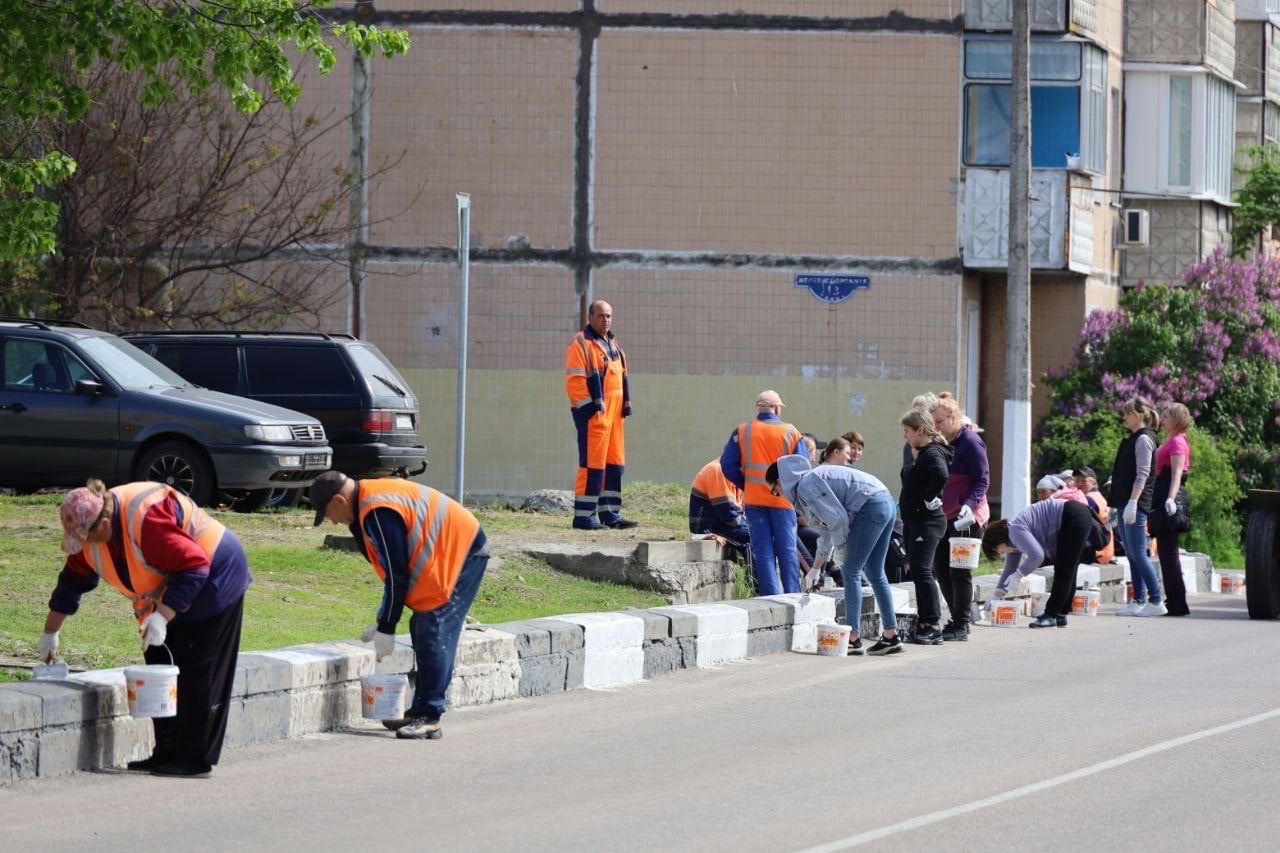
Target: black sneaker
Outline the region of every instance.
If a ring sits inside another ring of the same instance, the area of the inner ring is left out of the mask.
[[[166,777],[195,778],[208,778],[211,774],[212,767],[207,764],[200,764],[181,761],[157,764],[150,767],[149,771],[151,775]]]
[[[860,656],[864,654],[863,644],[860,637],[849,643],[847,654],[849,656]]]
[[[903,651],[903,646],[900,635],[895,634],[894,638],[887,638],[883,636],[866,651],[870,655],[881,656],[899,653]]]
[[[1036,618],[1031,622],[1029,627],[1034,629],[1038,628],[1057,627],[1066,627],[1066,616],[1055,616],[1046,614]]]
[[[943,638],[940,630],[936,627],[923,626],[916,629],[914,633],[913,643],[925,645],[937,645],[942,644]]]
[[[962,641],[967,641],[969,638],[969,628],[968,624],[958,625],[952,622],[947,624],[941,632],[941,637],[945,642]]]

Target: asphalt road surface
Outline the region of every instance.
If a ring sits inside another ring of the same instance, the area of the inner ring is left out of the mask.
[[[1280,623],[1248,620],[1243,597],[1193,595],[1191,618],[1073,617],[1067,629],[976,628],[969,643],[910,648],[898,657],[836,659],[791,653],[675,675],[614,691],[586,691],[450,712],[442,741],[402,741],[372,727],[230,751],[209,780],[169,780],[122,772],[87,773],[0,788],[0,848],[7,850],[446,850],[988,850],[1274,850],[1280,847]]]

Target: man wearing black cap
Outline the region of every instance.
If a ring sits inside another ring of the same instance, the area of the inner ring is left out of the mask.
[[[361,635],[362,642],[373,642],[378,661],[395,651],[395,630],[405,607],[411,610],[409,630],[417,665],[414,701],[403,719],[383,722],[401,738],[441,738],[440,720],[445,710],[445,695],[452,676],[457,645],[468,610],[475,598],[489,559],[487,539],[476,518],[465,507],[437,490],[401,478],[354,480],[339,472],[327,471],[315,480],[309,491],[317,527],[325,520],[348,526],[362,553],[385,584],[376,622]]]
[[[1109,508],[1106,501],[1098,490],[1097,474],[1090,466],[1079,466],[1072,470],[1073,486],[1085,495],[1088,504],[1106,525],[1109,520]],[[1093,556],[1094,562],[1101,564],[1111,564],[1115,555],[1115,538],[1114,531],[1108,529],[1108,542],[1103,548],[1096,551]]]

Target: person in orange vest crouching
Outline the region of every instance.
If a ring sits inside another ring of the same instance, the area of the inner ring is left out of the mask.
[[[354,480],[337,471],[328,471],[318,477],[309,490],[317,527],[325,520],[348,526],[361,551],[384,584],[384,594],[374,624],[361,635],[362,642],[373,642],[377,661],[394,652],[396,628],[406,607],[412,612],[409,628],[417,671],[413,703],[403,719],[383,721],[400,739],[441,738],[446,692],[452,677],[458,641],[469,609],[481,584],[490,557],[487,538],[477,519],[464,506],[435,489],[400,478]]]
[[[755,419],[739,425],[730,436],[719,460],[726,480],[743,490],[745,516],[750,535],[752,561],[758,595],[801,592],[797,557],[797,520],[794,508],[776,487],[771,488],[764,479],[768,467],[783,455],[801,453],[802,433],[793,425],[783,422],[780,416],[784,404],[776,391],[768,390],[757,395]]]
[[[588,530],[635,528],[638,523],[621,516],[622,480],[625,464],[624,419],[631,415],[631,402],[625,354],[611,330],[613,308],[606,302],[596,299],[588,308],[589,323],[571,341],[566,351],[566,389],[577,434],[578,466],[576,477],[573,528]]]
[[[743,516],[741,490],[725,478],[719,458],[709,461],[697,474],[692,484],[689,501],[689,531],[694,534],[712,534],[725,540],[733,547],[744,553],[749,546],[750,534]]]
[[[70,491],[61,503],[62,549],[68,556],[51,597],[39,651],[46,661],[54,659],[64,619],[77,611],[83,594],[95,588],[101,578],[133,601],[147,663],[177,665],[177,714],[171,718],[153,718],[155,745],[151,757],[127,763],[128,770],[173,777],[207,777],[221,756],[240,641],[244,594],[253,581],[245,552],[236,536],[180,492],[156,481],[129,483],[108,490],[100,480],[90,479],[86,486]]]

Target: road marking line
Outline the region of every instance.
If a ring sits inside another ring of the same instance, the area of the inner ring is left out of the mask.
[[[1057,776],[961,805],[931,813],[806,849],[799,853],[830,853],[855,847],[1030,795],[1088,777],[1132,762],[1200,740],[1280,717],[1280,708],[1166,741]]]

